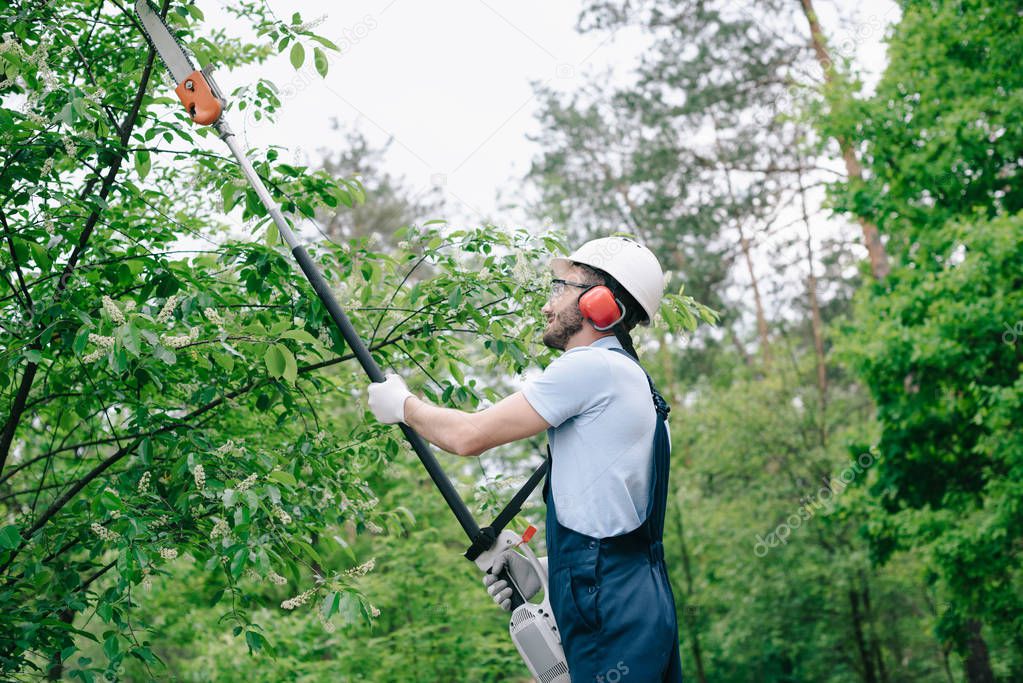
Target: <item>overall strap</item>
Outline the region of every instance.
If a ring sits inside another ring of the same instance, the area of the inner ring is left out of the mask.
[[[654,432],[651,494],[648,501],[647,516],[641,528],[645,526],[651,545],[651,558],[655,561],[663,561],[663,531],[666,512],[670,458],[670,445],[667,427],[665,422],[671,409],[656,388],[651,378],[636,358],[621,348],[613,347],[608,350],[620,353],[635,362],[643,369],[649,384],[657,416]]]

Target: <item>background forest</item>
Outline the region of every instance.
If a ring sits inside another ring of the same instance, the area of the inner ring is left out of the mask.
[[[671,404],[673,456],[665,546],[680,619],[684,671],[693,682],[1023,681],[1023,70],[1023,4],[1001,0],[903,0],[886,34],[888,62],[869,93],[809,0],[587,2],[579,16],[578,30],[609,35],[624,27],[641,30],[652,41],[625,85],[595,78],[567,94],[539,84],[539,152],[522,183],[526,226],[448,224],[442,198],[412,193],[385,166],[385,154],[340,122],[345,141],[311,167],[292,162],[282,147],[248,151],[378,360],[435,402],[471,410],[505,395],[555,357],[538,342],[548,258],[595,236],[627,232],[650,246],[670,273],[669,296],[655,325],[635,336],[641,359]],[[372,420],[364,403],[365,378],[224,148],[183,114],[128,5],[116,0],[0,1],[0,419],[0,676],[3,680],[364,681],[527,681],[501,612],[487,598],[476,567],[461,557],[468,542],[399,433]],[[162,0],[168,23],[199,59],[228,71],[285,54],[297,71],[326,74],[339,47],[300,16],[280,17],[256,0],[224,5],[252,34],[242,39],[206,21],[200,4]],[[544,455],[541,440],[509,445],[472,460],[437,454],[480,520],[489,520]],[[232,115],[272,121],[283,93],[267,80],[232,92]],[[535,496],[516,526],[543,519]]]

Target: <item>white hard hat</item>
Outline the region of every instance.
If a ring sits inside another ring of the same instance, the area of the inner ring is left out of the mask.
[[[555,257],[550,262],[550,266],[557,277],[562,277],[573,263],[581,263],[601,270],[612,276],[640,305],[648,317],[642,324],[649,325],[659,307],[664,289],[664,279],[662,270],[656,257],[649,249],[629,238],[615,236],[592,240],[584,244],[567,257]]]

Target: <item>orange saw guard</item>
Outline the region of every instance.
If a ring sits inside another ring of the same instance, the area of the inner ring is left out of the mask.
[[[204,74],[200,70],[196,70],[181,82],[177,87],[175,91],[193,120],[200,125],[209,125],[218,120],[222,112],[222,103],[214,94],[212,89]]]

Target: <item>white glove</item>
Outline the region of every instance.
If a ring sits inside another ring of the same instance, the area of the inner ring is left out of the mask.
[[[483,582],[488,592],[496,603],[503,609],[507,611],[511,611],[511,597],[514,590],[507,581],[500,579],[498,575],[507,563],[509,573],[525,599],[528,601],[538,593],[542,587],[541,580],[533,566],[526,557],[514,551],[507,551],[498,556],[489,574],[484,575]],[[546,574],[547,568],[547,557],[543,557],[538,560]]]
[[[378,421],[385,424],[392,424],[405,421],[404,406],[406,399],[412,395],[401,377],[393,373],[388,373],[384,382],[373,382],[368,387],[368,399],[369,407]]]

